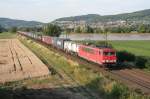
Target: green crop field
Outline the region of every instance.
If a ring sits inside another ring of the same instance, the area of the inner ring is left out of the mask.
[[[150,41],[110,41],[112,42],[108,42],[112,44],[115,49],[120,50],[124,50],[132,53],[136,55],[137,56],[146,56],[150,57]]]

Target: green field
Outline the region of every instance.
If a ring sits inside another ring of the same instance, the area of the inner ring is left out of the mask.
[[[16,36],[16,34],[14,33],[6,32],[2,32],[4,33],[0,33],[0,39],[9,39],[17,37]]]
[[[150,41],[111,41],[110,43],[112,44],[114,48],[120,51],[120,50],[124,50],[129,52],[137,56],[146,56],[150,57]]]

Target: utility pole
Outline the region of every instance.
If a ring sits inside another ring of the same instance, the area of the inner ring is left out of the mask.
[[[106,33],[106,47],[108,47],[108,32],[106,31],[105,35]]]
[[[108,47],[108,33],[106,29],[105,34],[105,46]]]
[[[66,39],[68,39],[68,29],[66,32]]]
[[[104,30],[105,42],[105,46],[108,47],[108,30],[107,27],[106,29],[104,25]]]

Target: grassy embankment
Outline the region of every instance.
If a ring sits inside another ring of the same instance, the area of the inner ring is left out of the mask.
[[[55,68],[55,70],[59,71],[64,73],[76,83],[77,83],[78,86],[84,86],[84,88],[87,88],[88,92],[95,93],[106,99],[146,99],[146,97],[142,95],[138,94],[133,91],[129,90],[128,88],[121,84],[115,81],[110,80],[108,76],[108,78],[103,76],[102,74],[98,72],[94,72],[93,70],[85,68],[87,67],[82,65],[72,60],[65,58],[67,57],[62,56],[58,53],[55,53],[47,48],[46,48],[43,46],[30,40],[28,40],[25,38],[26,39],[21,39],[22,42],[38,56],[44,63],[48,64],[54,68]]]

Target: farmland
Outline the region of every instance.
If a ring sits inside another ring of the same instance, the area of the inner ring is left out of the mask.
[[[49,70],[48,69],[35,55],[24,46],[16,39],[0,39],[0,75],[0,83],[8,82],[13,81],[25,79],[25,78],[36,77],[47,75],[49,74]]]
[[[138,56],[146,56],[150,57],[150,44],[149,46],[150,42],[150,41],[114,41],[110,42],[114,47],[115,48],[118,50],[125,50],[134,54]]]

